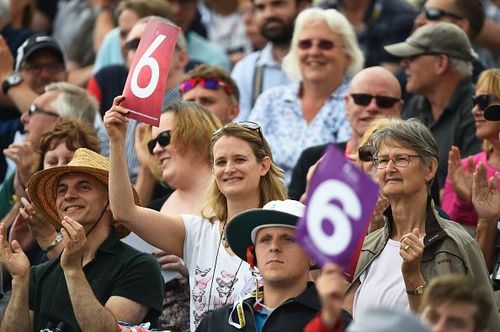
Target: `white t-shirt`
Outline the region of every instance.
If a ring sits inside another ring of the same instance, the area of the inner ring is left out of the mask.
[[[360,276],[360,285],[355,294],[353,306],[353,317],[355,318],[367,309],[373,307],[387,307],[401,310],[410,311],[408,299],[401,269],[403,260],[399,253],[400,249],[400,242],[389,239],[382,252]]]
[[[255,289],[255,285],[250,280],[252,276],[249,265],[237,256],[230,256],[221,242],[220,221],[211,222],[199,216],[183,215],[183,220],[186,231],[183,253],[183,258],[189,272],[190,294],[190,327],[193,332],[207,312],[235,302],[240,297]]]

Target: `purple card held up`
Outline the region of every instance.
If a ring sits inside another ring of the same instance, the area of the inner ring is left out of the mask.
[[[352,279],[363,240],[376,203],[379,187],[359,167],[348,161],[340,151],[332,145],[328,145],[323,162],[319,164],[313,177],[307,194],[306,209],[303,217],[299,221],[296,233],[296,239],[316,262],[321,265],[332,261],[342,267],[348,279]]]

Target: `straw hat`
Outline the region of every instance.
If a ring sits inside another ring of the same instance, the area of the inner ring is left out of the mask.
[[[28,184],[28,190],[29,196],[37,212],[41,214],[43,220],[47,221],[54,225],[58,230],[61,226],[61,219],[57,211],[56,204],[56,192],[59,179],[64,175],[77,172],[81,173],[85,173],[94,177],[104,184],[106,188],[108,187],[109,169],[109,162],[107,158],[95,152],[85,148],[80,148],[76,150],[72,160],[66,166],[59,166],[43,170],[36,173],[32,176]],[[115,225],[118,237],[122,238],[129,234],[130,230],[115,220]],[[140,200],[138,195],[134,188],[133,189],[135,203],[140,205]]]

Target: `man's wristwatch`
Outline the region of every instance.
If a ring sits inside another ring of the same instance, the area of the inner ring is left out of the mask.
[[[22,75],[18,72],[11,72],[2,83],[1,87],[4,94],[7,95],[8,90],[13,87],[19,85],[23,80],[23,79]]]
[[[422,295],[424,292],[425,288],[427,284],[428,283],[424,280],[423,284],[422,284],[418,286],[413,290],[406,290],[407,294],[414,295]]]
[[[56,246],[61,242],[62,242],[63,238],[62,234],[58,232],[55,238],[47,247],[44,251],[47,252],[54,248]]]

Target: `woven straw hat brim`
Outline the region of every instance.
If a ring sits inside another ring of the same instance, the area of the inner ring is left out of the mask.
[[[86,173],[96,178],[108,188],[108,170],[100,169],[94,167],[78,166],[73,166],[67,165],[65,166],[59,166],[37,172],[31,178],[28,184],[28,190],[29,196],[36,210],[41,216],[44,221],[48,221],[57,229],[61,229],[61,220],[56,208],[56,192],[59,179],[64,175],[71,173]],[[129,229],[115,221],[115,225],[118,237],[122,238],[126,236],[130,233]],[[135,203],[140,205],[140,200],[137,192],[133,189]]]

